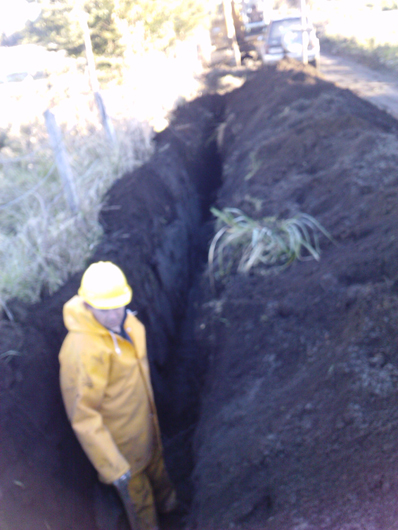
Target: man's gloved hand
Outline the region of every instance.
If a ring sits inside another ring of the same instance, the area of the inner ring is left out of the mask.
[[[132,472],[128,471],[127,472],[113,482],[113,484],[118,490],[118,491],[126,489],[131,478],[131,473]]]
[[[112,483],[117,490],[122,501],[128,518],[131,530],[142,530],[138,520],[136,512],[135,507],[129,494],[128,485],[131,478],[131,472],[128,471]]]

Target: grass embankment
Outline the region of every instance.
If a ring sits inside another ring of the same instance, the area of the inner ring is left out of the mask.
[[[63,284],[70,274],[82,269],[102,235],[98,217],[104,194],[116,179],[144,162],[152,152],[152,131],[167,125],[167,115],[179,97],[191,98],[196,87],[192,69],[186,68],[186,62],[170,61],[156,53],[152,58],[147,56],[140,59],[135,66],[125,73],[124,84],[116,83],[106,88],[103,93],[105,103],[114,125],[118,141],[116,146],[110,145],[101,127],[97,110],[85,76],[76,72],[33,81],[0,85],[0,97],[4,103],[0,123],[0,315],[2,309],[12,318],[7,303],[14,298],[29,302],[37,301],[43,293],[52,293]],[[62,129],[79,201],[79,213],[74,215],[68,208],[44,123],[43,112],[50,107]]]
[[[111,184],[127,170],[132,169],[146,160],[151,150],[150,139],[141,123],[126,122],[117,124],[116,131],[119,143],[114,148],[107,142],[103,132],[98,130],[83,135],[76,131],[65,135],[65,140],[73,173],[79,202],[79,213],[73,214],[68,207],[54,161],[53,153],[49,147],[44,132],[37,128],[35,132],[35,149],[29,151],[20,139],[13,139],[1,155],[0,162],[2,166],[0,218],[0,303],[6,311],[8,299],[17,298],[31,302],[38,300],[43,292],[52,292],[62,285],[68,275],[82,268],[102,234],[97,218],[102,202],[102,197]]]
[[[373,68],[384,68],[394,71],[398,71],[398,4],[395,9],[378,8],[351,6],[346,4],[339,8],[335,6],[316,13],[318,32],[321,42],[321,48],[325,51],[346,55]]]

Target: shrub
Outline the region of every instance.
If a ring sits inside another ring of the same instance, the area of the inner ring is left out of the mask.
[[[312,216],[302,213],[290,219],[280,220],[274,217],[269,217],[258,220],[252,219],[236,208],[226,208],[221,211],[212,207],[211,212],[217,217],[216,233],[212,240],[209,250],[208,259],[211,282],[214,288],[215,279],[220,279],[225,276],[235,267],[239,273],[248,273],[253,267],[260,267],[263,274],[281,271],[295,260],[320,259],[319,232],[331,240],[330,234]]]

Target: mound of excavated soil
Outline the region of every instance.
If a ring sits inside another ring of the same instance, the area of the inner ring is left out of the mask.
[[[371,105],[317,77],[310,71],[285,62],[276,69],[262,70],[242,87],[226,97],[225,125],[220,146],[223,162],[223,185],[218,194],[218,207],[238,207],[254,218],[271,215],[284,218],[303,212],[314,216],[336,239],[336,245],[325,239],[321,243],[323,250],[320,262],[298,262],[280,274],[264,276],[256,269],[246,276],[234,273],[220,286],[216,297],[209,294],[207,278],[203,278],[203,290],[207,293],[197,320],[197,338],[210,356],[210,365],[195,442],[196,465],[194,475],[196,490],[190,526],[202,530],[234,528],[291,530],[296,529],[397,529],[398,513],[398,151],[397,122]]]
[[[193,502],[187,525],[192,530],[226,530],[230,528],[274,530],[395,530],[398,519],[398,210],[398,123],[382,111],[323,80],[312,69],[288,62],[252,73],[241,88],[223,96],[207,95],[178,110],[170,127],[156,138],[156,154],[146,165],[119,180],[110,191],[101,217],[106,233],[92,260],[111,259],[123,267],[134,290],[134,308],[146,326],[153,381],[163,431],[167,464],[182,499]],[[100,486],[66,419],[58,387],[58,351],[65,333],[61,313],[63,303],[75,293],[81,276],[76,274],[57,294],[32,307],[11,304],[15,321],[0,320],[0,528],[6,530],[103,530],[116,530],[120,510],[110,490]],[[274,215],[284,218],[303,212],[314,216],[333,236],[335,243],[321,237],[322,260],[298,262],[278,275],[263,275],[259,268],[244,276],[233,271],[212,293],[201,262],[208,239],[208,206],[215,200],[218,207],[238,207],[253,218]]]

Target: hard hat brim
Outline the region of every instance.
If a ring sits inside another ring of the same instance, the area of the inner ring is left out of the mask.
[[[78,291],[79,296],[87,303],[91,306],[96,309],[114,309],[125,306],[131,302],[132,298],[132,291],[131,287],[127,285],[124,289],[123,293],[115,297],[109,298],[109,299],[101,297],[95,296],[95,293],[90,294],[84,293],[81,287]]]

